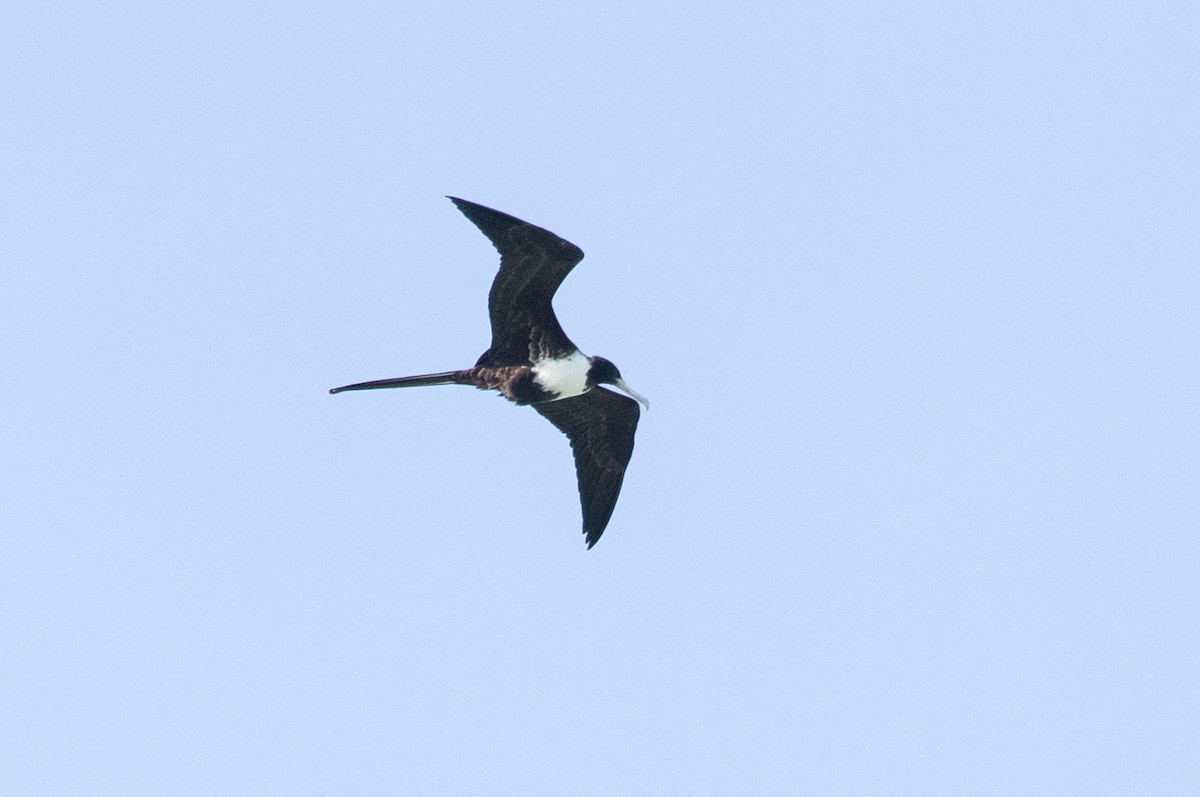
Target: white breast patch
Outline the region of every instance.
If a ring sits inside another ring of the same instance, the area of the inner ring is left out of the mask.
[[[549,393],[556,394],[558,398],[566,398],[583,394],[587,390],[586,379],[591,364],[586,355],[578,351],[564,358],[538,360],[533,364],[532,371],[536,384],[543,390]]]

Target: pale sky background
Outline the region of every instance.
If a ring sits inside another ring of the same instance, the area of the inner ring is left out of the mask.
[[[9,4],[0,27],[0,362],[4,384],[0,429],[0,795],[1200,794],[1200,15],[1191,3],[1040,3],[643,3]],[[608,356],[650,400],[622,497],[603,540],[585,551],[568,442],[536,413],[464,387],[327,396],[336,384],[471,365],[488,343],[486,293],[499,259],[443,194],[463,196],[554,230],[587,252],[555,303],[568,333],[586,352]]]

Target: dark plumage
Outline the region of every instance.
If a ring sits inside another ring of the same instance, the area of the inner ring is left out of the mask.
[[[589,549],[599,539],[611,517],[633,449],[635,431],[640,415],[638,401],[649,404],[626,385],[615,365],[603,358],[584,356],[565,334],[552,309],[552,298],[565,277],[583,257],[582,249],[550,232],[509,215],[465,200],[449,198],[492,242],[501,255],[500,267],[489,293],[489,313],[492,331],[491,345],[470,369],[365,382],[335,388],[330,392],[459,383],[497,391],[516,404],[531,405],[569,438],[575,460],[583,520],[583,529]],[[608,390],[599,385],[613,384],[638,400]]]

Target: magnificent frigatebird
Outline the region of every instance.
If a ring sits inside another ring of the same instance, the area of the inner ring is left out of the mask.
[[[329,392],[451,384],[471,385],[480,389],[495,390],[518,405],[530,405],[568,437],[573,450],[587,547],[591,548],[601,536],[613,512],[631,454],[640,413],[637,401],[649,408],[649,402],[627,386],[616,366],[606,358],[584,355],[566,335],[553,312],[552,299],[560,284],[584,255],[581,249],[551,232],[501,212],[459,198],[449,197],[459,210],[487,236],[501,255],[500,268],[491,286],[488,305],[492,332],[491,344],[471,369],[370,381],[335,388]],[[601,384],[612,384],[634,399],[603,388]]]

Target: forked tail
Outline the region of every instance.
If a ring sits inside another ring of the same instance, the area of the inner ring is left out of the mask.
[[[451,384],[473,384],[469,377],[469,370],[461,370],[433,374],[419,375],[378,380],[348,385],[331,389],[329,393],[334,394],[346,391],[425,386]]]

